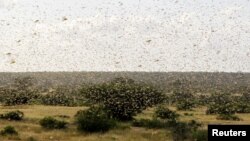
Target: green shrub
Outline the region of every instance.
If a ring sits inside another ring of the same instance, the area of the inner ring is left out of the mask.
[[[241,96],[242,101],[249,102],[250,100],[250,89],[247,89],[246,91],[242,93],[242,98]]]
[[[184,116],[193,116],[193,113],[184,113]]]
[[[194,120],[192,120],[187,123],[189,127],[192,131],[196,131],[198,128],[202,126],[202,124]]]
[[[195,122],[197,121],[192,120],[189,122],[182,122],[175,120],[171,120],[167,121],[165,120],[161,120],[154,118],[156,119],[149,120],[151,119],[146,119],[134,120],[132,123],[133,126],[138,127],[143,127],[151,129],[170,129],[172,133],[173,139],[175,141],[181,141],[193,139],[194,140],[201,141],[202,138],[203,140],[203,133],[199,133],[201,132],[197,130],[202,126],[201,123]]]
[[[206,112],[208,114],[217,114],[228,115],[236,113],[237,110],[235,104],[233,100],[230,96],[231,95],[226,93],[223,93],[219,94],[212,94],[210,98],[210,102],[211,101]]]
[[[23,77],[25,78],[16,78],[14,83],[12,87],[8,88],[4,88],[1,92],[3,96],[3,101],[4,105],[12,106],[10,105],[17,105],[30,104],[28,103],[34,99],[36,99],[40,96],[37,94],[37,90],[34,88],[32,78],[28,77]]]
[[[50,129],[63,129],[67,128],[67,122],[58,120],[52,117],[47,117],[43,118],[41,121],[40,119],[40,124],[43,128]]]
[[[76,118],[81,115],[85,113],[87,111],[85,110],[78,110],[74,116]],[[92,108],[94,106],[89,107]]]
[[[90,132],[105,132],[115,127],[116,126],[116,122],[112,119],[111,120],[105,110],[101,107],[91,107],[88,110],[84,111],[80,110],[82,111],[77,112],[76,116],[76,121],[78,128],[79,131]]]
[[[207,115],[212,114],[234,114],[236,112],[236,108],[234,107],[235,105],[231,103],[230,103],[223,105],[215,104],[211,104],[207,107],[206,114],[209,114]]]
[[[193,133],[193,137],[192,137],[194,141],[208,141],[208,131],[206,130],[198,130],[194,132]]]
[[[174,103],[176,103],[176,106],[178,110],[191,110],[196,107],[196,101],[194,96],[189,90],[183,91],[185,90],[178,90],[178,91],[176,90],[171,97],[172,98]]]
[[[177,109],[180,110],[185,110],[183,111],[191,110],[196,107],[196,105],[194,101],[190,99],[186,99],[188,100],[183,100],[178,102],[176,105]]]
[[[37,139],[33,137],[28,137],[26,141],[37,141]]]
[[[5,90],[5,96],[3,102],[4,100],[4,105],[11,106],[15,105],[19,105],[30,104],[28,103],[34,99],[37,99],[38,95],[37,94],[32,92],[32,91],[21,90],[13,89],[9,89]]]
[[[221,93],[219,94],[212,94],[210,98],[211,101],[206,112],[208,114],[220,114],[217,117],[217,119],[222,120],[241,120],[235,114],[237,111],[237,104],[235,103],[236,101],[232,98],[230,94],[226,93]]]
[[[41,97],[41,101],[43,105],[47,105],[62,106],[74,106],[73,99],[71,96],[69,96],[61,94],[49,94],[45,95]]]
[[[172,111],[169,109],[162,106],[161,106],[157,107],[157,108],[155,112],[155,115],[154,116],[161,119],[170,120],[176,120],[179,116],[179,114],[175,113],[177,112]]]
[[[193,99],[194,101],[194,96],[189,90],[183,91],[185,90],[176,90],[176,92],[175,90],[171,96],[171,99],[173,99],[173,102],[176,103],[179,101],[183,101],[189,99]]]
[[[41,103],[45,105],[63,106],[75,106],[76,104],[73,97],[74,93],[74,91],[69,88],[65,87],[66,88],[59,87],[54,90],[55,91],[50,92],[47,94],[41,97]]]
[[[136,83],[131,80],[130,81],[126,79],[116,79],[110,83],[106,83],[97,85],[93,85],[86,88],[82,90],[82,92],[86,97],[88,99],[93,103],[98,103],[104,106],[104,107],[108,112],[109,116],[121,120],[131,120],[136,114],[140,113],[147,108],[155,105],[162,102],[164,99],[164,95],[159,91],[153,87],[145,84],[140,84]]]
[[[69,119],[71,117],[67,115],[55,115],[55,117],[64,118],[65,119]]]
[[[6,126],[0,133],[2,135],[18,135],[18,133],[13,126]]]
[[[250,98],[250,90],[245,90],[247,91],[243,92],[236,104],[237,113],[250,113],[250,102],[249,104]]]
[[[230,114],[219,114],[217,117],[218,120],[232,120],[237,121],[241,120],[238,116]]]
[[[132,123],[133,126],[138,127],[143,127],[151,129],[163,129],[167,127],[167,126],[166,122],[156,119],[151,119],[153,120],[147,119],[141,119],[139,120],[134,120]]]
[[[0,119],[13,120],[14,120],[18,121],[23,119],[24,115],[24,113],[20,111],[16,110],[18,111],[14,111],[3,114],[0,115]]]
[[[209,104],[210,100],[209,102],[209,95],[198,95],[196,99],[197,99],[197,105],[201,106],[205,106]]]
[[[176,141],[183,141],[187,139],[188,137],[189,139],[190,134],[190,130],[187,124],[182,122],[178,122],[173,126],[172,127],[172,132],[173,140]]]
[[[250,113],[250,106],[249,102],[238,102],[236,105],[236,112],[239,113]]]
[[[171,122],[171,124],[170,124],[172,128],[171,129],[173,137],[173,140],[176,141],[181,141],[192,138],[192,133],[197,131],[198,128],[201,127],[201,124],[196,122],[197,121],[192,120],[192,121],[187,123],[183,122]]]

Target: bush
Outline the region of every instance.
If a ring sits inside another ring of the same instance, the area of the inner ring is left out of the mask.
[[[184,113],[184,116],[193,116],[193,113]]]
[[[236,102],[229,96],[231,95],[226,93],[222,93],[220,94],[213,94],[210,99],[211,101],[210,105],[209,105],[207,110],[206,113],[209,114],[220,114],[217,117],[218,120],[239,120],[241,119],[234,114],[237,112],[237,103],[233,103]]]
[[[235,105],[232,103],[227,103],[225,104],[219,104],[221,105],[217,104],[212,105],[214,104],[212,104],[209,106],[206,112],[208,114],[221,114],[228,115],[235,114],[237,110],[236,109]]]
[[[230,94],[224,93],[220,94],[214,94],[210,97],[210,101],[211,101],[206,112],[208,114],[217,114],[228,115],[236,113],[236,108],[235,104],[233,100],[230,96]]]
[[[238,116],[229,114],[219,114],[217,117],[218,120],[232,120],[237,121],[241,120]]]
[[[175,90],[171,96],[171,100],[172,99],[174,103],[178,103],[179,101],[183,101],[189,99],[195,100],[194,99],[194,95],[188,90],[185,91],[181,90],[176,90],[176,92]]]
[[[247,91],[243,93],[241,97],[240,95],[240,97],[236,104],[237,113],[250,113],[250,102],[249,104],[250,96],[250,90],[248,93]]]
[[[190,99],[186,99],[186,100],[179,101],[176,105],[177,109],[180,110],[185,110],[183,111],[191,110],[196,107],[195,102],[194,101]]]
[[[55,91],[50,92],[47,94],[41,97],[41,103],[45,105],[63,106],[75,106],[76,104],[74,100],[73,96],[75,92],[69,88],[65,87],[66,88],[60,87],[59,87],[54,90]]]
[[[18,135],[18,132],[16,131],[14,127],[10,126],[6,126],[0,133],[2,135]]]
[[[250,89],[247,89],[246,91],[242,93],[242,98],[241,96],[242,101],[249,102],[250,100]]]
[[[196,131],[200,126],[201,128],[202,124],[194,120],[192,120],[189,122],[188,123],[189,128],[193,131]]]
[[[0,117],[0,119],[12,120],[16,120],[17,121],[22,120],[24,116],[24,113],[20,111],[16,110],[18,111],[15,111],[9,112],[5,114],[1,114]]]
[[[176,106],[178,110],[191,110],[196,107],[196,103],[194,95],[188,90],[184,91],[182,90],[178,90],[180,91],[174,91],[174,94],[170,97],[172,98],[174,103],[176,103]]]
[[[110,83],[106,83],[97,85],[93,85],[86,88],[81,91],[83,92],[87,99],[88,99],[93,103],[98,103],[104,106],[104,107],[108,112],[109,116],[121,120],[131,120],[136,114],[140,113],[147,108],[155,105],[156,104],[161,103],[164,99],[164,95],[153,87],[147,85],[135,83],[134,81],[120,78],[122,79],[116,79]]]
[[[170,110],[170,109],[160,106],[156,109],[155,114],[154,116],[158,118],[167,120],[171,120],[175,121],[179,116],[180,115],[175,112]]]
[[[23,77],[25,78],[16,78],[14,83],[12,87],[10,88],[5,88],[2,90],[1,91],[2,95],[4,95],[3,100],[4,104],[9,106],[13,105],[17,105],[30,104],[28,103],[34,99],[36,99],[39,97],[37,93],[37,90],[33,87],[33,83],[32,78],[28,77]]]
[[[209,104],[210,100],[209,99],[209,95],[198,95],[196,99],[197,99],[197,105],[201,106],[205,106]]]
[[[26,141],[37,141],[37,139],[33,137],[28,137]]]
[[[20,105],[29,104],[33,99],[37,99],[38,95],[37,94],[30,91],[23,90],[11,89],[7,89],[4,91],[4,95],[5,95],[3,102],[4,100],[4,105],[11,106],[16,105]]]
[[[132,123],[133,126],[138,127],[143,127],[151,129],[163,129],[167,127],[167,126],[166,122],[156,119],[151,120],[149,119],[142,119],[138,120],[134,120]]]
[[[52,117],[47,117],[43,118],[41,121],[40,119],[40,124],[43,128],[50,129],[65,129],[67,124],[67,122],[58,120]]]
[[[238,102],[236,105],[236,112],[239,113],[250,113],[250,106],[249,102]]]
[[[187,123],[179,122],[175,123],[172,127],[172,131],[173,139],[175,141],[182,141],[187,139],[188,137],[189,139],[190,134],[190,130]]]
[[[75,105],[73,101],[73,98],[69,96],[61,94],[48,94],[46,95],[41,97],[41,103],[44,105],[62,106],[73,106]]]
[[[195,131],[193,134],[193,137],[192,137],[194,141],[208,141],[208,131],[206,130],[197,130],[199,131]]]
[[[92,132],[105,132],[115,127],[116,126],[116,122],[112,119],[111,120],[105,110],[101,107],[90,107],[88,110],[84,111],[77,112],[76,119],[76,121],[78,128],[79,131]]]
[[[142,119],[138,120],[134,120],[132,123],[133,126],[138,127],[143,127],[153,129],[170,129],[172,133],[173,139],[175,141],[182,141],[190,139],[193,139],[198,141],[202,141],[203,137],[202,133],[199,132],[201,131],[197,131],[202,125],[199,123],[193,120],[192,120],[189,122],[180,122],[176,120],[168,120],[170,121],[155,119],[151,119],[153,120],[147,119]],[[193,137],[192,135],[193,133]],[[204,141],[206,141],[205,139]]]
[[[173,140],[176,141],[181,141],[192,138],[192,133],[197,131],[198,128],[201,127],[201,124],[196,122],[196,121],[193,120],[187,123],[183,122],[171,122],[171,124],[170,124],[172,128],[171,129],[173,137]]]

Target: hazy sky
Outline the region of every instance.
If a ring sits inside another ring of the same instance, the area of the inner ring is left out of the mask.
[[[0,0],[0,72],[13,71],[203,71],[250,72],[250,0]]]

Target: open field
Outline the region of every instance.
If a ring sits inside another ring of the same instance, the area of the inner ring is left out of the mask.
[[[38,141],[97,141],[95,140],[102,141],[140,141],[171,141],[172,139],[170,131],[161,129],[149,129],[133,127],[128,123],[123,123],[118,127],[106,133],[96,133],[90,134],[82,133],[76,130],[76,126],[74,124],[74,117],[75,113],[79,110],[87,109],[87,107],[71,107],[49,106],[41,106],[37,105],[35,106],[31,105],[27,106],[0,106],[0,113],[3,113],[15,110],[19,110],[25,113],[25,117],[23,121],[12,121],[0,120],[0,129],[8,125],[11,125],[15,127],[19,133],[18,137],[13,136],[11,137],[0,137],[0,141],[12,141],[14,140],[29,141],[28,139],[32,137]],[[216,120],[216,115],[205,115],[205,108],[196,108],[192,111],[177,111],[181,115],[180,120],[184,121],[188,121],[193,119],[202,123],[203,123],[203,128],[206,128],[206,125],[210,123],[229,124],[250,124],[250,114],[237,114],[243,120],[239,121],[234,121]],[[59,118],[60,115],[65,115],[69,117],[63,119],[69,122],[69,128],[64,130],[50,130],[42,129],[39,123],[40,119],[46,116],[51,116]],[[145,118],[152,118],[154,108],[150,108],[137,116],[136,119]],[[194,116],[185,116],[184,113],[190,113]],[[170,108],[174,110],[176,108],[172,107]]]
[[[248,74],[212,73],[197,73],[193,75],[190,73],[175,73],[173,78],[170,73],[150,73],[143,78],[143,74],[129,73],[125,78],[123,73],[118,73],[114,76],[122,75],[109,81],[106,79],[112,74],[98,73],[85,73],[87,77],[80,77],[80,73],[71,73],[67,74],[63,73],[50,73],[45,73],[41,75],[36,74],[19,77],[18,74],[11,73],[7,75],[2,75],[2,79],[0,79],[0,141],[11,141],[15,140],[28,141],[113,141],[198,141],[205,141],[207,138],[207,124],[250,124],[250,94]],[[64,120],[68,123],[66,129]],[[18,133],[16,136],[15,128]]]
[[[89,134],[83,133],[78,132],[75,128],[74,123],[74,116],[77,111],[81,109],[85,109],[88,107],[76,107],[70,108],[72,107],[40,106],[16,106],[14,107],[0,107],[2,113],[9,111],[15,110],[19,110],[25,113],[25,117],[24,121],[18,122],[14,122],[10,121],[0,120],[0,128],[9,125],[15,126],[18,132],[19,130],[19,138],[14,137],[10,138],[6,137],[5,138],[1,137],[1,141],[20,140],[26,141],[29,137],[33,137],[39,141],[86,141],[109,141],[113,140],[126,141],[149,141],[157,139],[158,141],[162,141],[171,140],[170,133],[163,130],[150,130],[142,128],[131,127],[125,124],[121,127],[117,129],[112,130],[107,133],[102,134],[102,133]],[[71,117],[64,120],[69,121],[70,125],[68,129],[64,130],[46,130],[41,128],[39,124],[39,120],[45,116],[52,116],[56,117],[60,115],[66,115]],[[149,115],[151,114],[146,114]]]

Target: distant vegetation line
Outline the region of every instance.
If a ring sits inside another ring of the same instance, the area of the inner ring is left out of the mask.
[[[241,89],[248,87],[250,87],[250,73],[235,73],[213,72],[215,73],[209,72],[30,72],[14,73],[2,72],[0,75],[0,86],[8,85],[13,82],[15,78],[22,77],[33,77],[36,81],[36,85],[39,87],[48,88],[52,87],[53,88],[59,86],[79,86],[85,83],[99,83],[106,82],[118,77],[122,77],[134,79],[136,81],[153,84],[159,88],[168,91],[172,90],[172,85],[176,80],[180,80],[181,82],[186,83],[195,91],[200,92],[210,92],[216,90],[225,90],[237,93]]]

